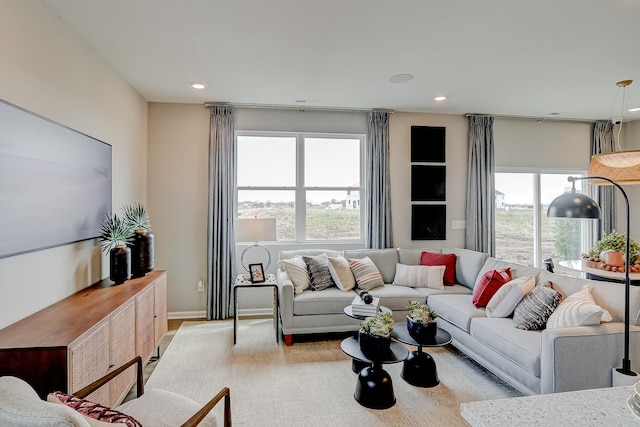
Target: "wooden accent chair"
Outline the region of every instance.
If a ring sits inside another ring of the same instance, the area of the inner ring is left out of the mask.
[[[136,397],[113,409],[134,418],[144,427],[172,426],[170,427],[217,426],[215,418],[210,412],[224,396],[224,427],[232,427],[231,413],[230,390],[226,387],[203,406],[188,398],[166,390],[150,389],[145,395],[142,372],[142,360],[139,356],[75,393],[74,398],[82,399],[107,383],[133,365],[137,364]],[[79,426],[86,427],[97,424],[88,421],[86,416],[59,401],[53,394],[49,395],[48,401],[41,400],[31,386],[19,378],[8,376],[0,377],[0,425],[15,427],[27,426],[32,427],[57,425],[64,426]],[[124,426],[127,424],[115,424],[115,426]]]

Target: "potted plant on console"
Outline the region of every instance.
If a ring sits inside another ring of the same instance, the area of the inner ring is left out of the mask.
[[[131,270],[133,278],[142,277],[154,269],[154,236],[151,230],[150,218],[144,206],[139,203],[123,206],[123,215],[125,223],[133,230],[133,239],[129,246],[131,249],[131,257],[132,261]]]
[[[393,320],[390,312],[378,312],[375,316],[367,317],[364,321],[360,323],[361,328],[358,334],[358,339],[361,351],[368,359],[374,359],[388,352],[390,348],[391,338],[391,332],[393,329]]]
[[[626,267],[629,266],[630,272],[634,273],[640,271],[640,262],[638,257],[640,256],[640,246],[632,239],[630,239],[630,253],[625,261],[624,254],[626,250],[626,238],[625,234],[614,231],[606,235],[600,240],[596,242],[589,256],[583,256],[583,260],[595,263],[594,267],[609,271],[624,273]]]
[[[110,260],[110,279],[118,285],[131,278],[131,251],[127,244],[133,241],[133,232],[123,219],[119,218],[116,214],[106,216],[101,226],[100,233],[100,244],[102,249],[105,254],[109,254]]]
[[[408,305],[406,307],[409,311],[406,324],[409,335],[418,343],[427,343],[434,340],[437,333],[437,313],[428,307],[428,305],[419,303],[419,302],[410,300]]]

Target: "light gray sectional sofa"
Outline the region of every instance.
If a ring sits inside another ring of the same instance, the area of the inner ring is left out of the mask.
[[[551,273],[544,270],[501,261],[478,252],[455,248],[429,251],[456,254],[456,284],[439,289],[405,287],[392,284],[397,264],[419,265],[422,250],[398,249],[349,250],[345,251],[317,250],[281,251],[280,259],[292,258],[297,255],[318,255],[323,252],[330,256],[343,255],[346,259],[372,258],[386,284],[369,292],[382,300],[380,304],[392,309],[395,322],[405,322],[406,306],[409,299],[425,302],[439,314],[439,327],[451,333],[454,346],[525,394],[551,393],[611,386],[611,369],[621,366],[623,350],[624,288],[621,284],[574,278]],[[551,282],[553,288],[565,297],[581,290],[585,284],[590,285],[595,302],[611,314],[613,321],[597,325],[535,331],[516,329],[511,318],[491,318],[486,316],[484,308],[478,310],[472,303],[473,290],[485,271],[511,267],[512,278],[530,275],[536,276],[538,283]],[[355,292],[344,292],[335,287],[315,292],[309,290],[295,296],[292,283],[284,270],[277,270],[282,329],[287,345],[291,345],[294,334],[357,331],[360,322],[345,315],[342,310],[354,300]],[[638,372],[640,365],[640,287],[632,286],[630,307],[631,319],[631,355],[632,367]]]

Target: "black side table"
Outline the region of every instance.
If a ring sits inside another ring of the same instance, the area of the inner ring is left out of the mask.
[[[350,337],[343,340],[341,344],[341,348],[343,352],[354,359],[369,364],[359,372],[354,397],[357,402],[363,406],[373,409],[386,409],[392,407],[396,402],[391,376],[381,367],[384,364],[398,363],[406,359],[409,353],[406,347],[401,344],[395,342],[391,342],[389,351],[381,354],[375,360],[368,358],[361,352],[357,337]]]
[[[273,310],[274,320],[274,325],[276,336],[276,342],[279,343],[279,296],[277,284],[275,280],[275,276],[273,274],[269,274],[266,281],[262,283],[252,283],[246,279],[242,274],[238,276],[233,287],[234,295],[234,304],[235,308],[234,313],[234,346],[237,340],[238,318],[239,318],[238,311],[238,288],[247,289],[251,289],[269,287],[273,288],[273,302],[274,306]]]
[[[432,341],[418,343],[409,334],[405,323],[395,324],[391,336],[395,339],[400,342],[418,347],[417,351],[410,352],[404,363],[401,376],[407,382],[415,386],[424,387],[433,387],[439,385],[439,380],[435,361],[430,354],[422,351],[422,347],[437,347],[446,345],[452,342],[452,336],[446,331],[439,328],[435,337]]]
[[[354,358],[352,362],[352,371],[355,373],[359,373],[364,368],[370,365],[370,363],[365,362],[358,360]],[[365,320],[367,316],[358,315],[354,315],[352,310],[352,306],[348,304],[343,310],[344,314],[350,317],[360,320]],[[387,312],[391,313],[390,309],[384,306],[379,306],[379,311],[383,313],[387,313]],[[356,336],[357,338],[357,331]]]

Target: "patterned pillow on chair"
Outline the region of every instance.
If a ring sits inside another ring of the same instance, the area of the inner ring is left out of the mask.
[[[47,400],[50,402],[63,404],[75,410],[85,417],[85,418],[91,426],[103,426],[111,424],[117,424],[128,427],[142,427],[140,423],[132,417],[120,412],[90,401],[60,392],[54,392],[49,394]]]

